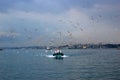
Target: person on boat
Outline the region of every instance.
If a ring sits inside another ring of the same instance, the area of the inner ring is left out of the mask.
[[[64,55],[60,49],[58,48],[57,48],[54,53],[53,56],[60,57]]]
[[[56,48],[55,53],[61,53],[63,52],[59,49],[57,49]]]

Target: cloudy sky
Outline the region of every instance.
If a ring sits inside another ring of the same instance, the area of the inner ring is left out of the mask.
[[[120,32],[120,0],[0,0],[0,47],[11,46],[33,46],[38,45],[36,46],[43,45],[57,45],[66,44],[85,43],[101,43],[99,42],[106,43],[120,43],[120,36],[119,38]]]

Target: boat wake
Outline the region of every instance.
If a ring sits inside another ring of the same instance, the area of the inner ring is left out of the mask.
[[[51,58],[55,58],[55,56],[51,55],[46,55],[46,57]],[[69,57],[66,55],[61,56],[64,58]]]

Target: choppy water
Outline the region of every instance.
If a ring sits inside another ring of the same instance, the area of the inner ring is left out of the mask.
[[[52,55],[51,51],[45,52],[45,50],[30,49],[26,50],[27,49],[23,49],[19,50],[6,50],[0,51],[0,80],[120,80],[120,50],[106,49],[108,50],[96,49],[76,50],[63,50],[63,53],[64,51],[66,57],[63,58],[65,59],[60,59],[60,60],[49,57]]]

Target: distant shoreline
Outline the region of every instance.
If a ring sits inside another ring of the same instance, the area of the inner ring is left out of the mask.
[[[120,44],[76,44],[72,45],[65,45],[59,46],[59,48],[72,49],[116,49],[120,50]],[[0,50],[7,49],[46,49],[47,46],[30,46],[26,47],[0,47]],[[54,46],[50,46],[51,49],[57,48]]]

